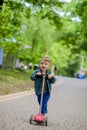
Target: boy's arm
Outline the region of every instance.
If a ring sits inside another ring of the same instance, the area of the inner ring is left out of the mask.
[[[36,73],[33,73],[30,77],[30,79],[34,81],[35,79],[36,81],[36,76],[35,78]]]
[[[36,77],[37,71],[35,71],[30,77],[30,79],[34,81],[34,80],[38,79]]]
[[[47,76],[49,81],[50,81],[51,84],[55,83],[56,79],[54,75],[55,74],[50,74]]]
[[[41,77],[41,73],[39,71],[35,71],[30,77],[32,81],[33,79],[33,81]]]
[[[56,78],[54,76],[50,79],[49,80],[51,84],[52,84],[56,82]]]

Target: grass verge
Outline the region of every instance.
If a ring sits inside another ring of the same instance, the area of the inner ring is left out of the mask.
[[[0,95],[7,95],[7,94],[20,92],[30,90],[33,88],[33,83],[30,79],[30,74],[31,76],[32,71],[28,70],[25,71],[21,70],[23,71],[8,69],[0,69]]]

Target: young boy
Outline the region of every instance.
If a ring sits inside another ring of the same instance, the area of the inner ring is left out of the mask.
[[[43,94],[43,99],[41,113],[42,115],[43,113],[44,117],[47,112],[47,104],[50,97],[51,89],[51,84],[55,83],[56,80],[53,73],[50,73],[48,70],[50,66],[50,59],[47,57],[45,57],[41,59],[39,67],[41,68],[37,70],[31,75],[31,80],[35,81],[34,82],[34,87],[35,91],[38,101],[38,102],[40,106],[41,96],[42,88],[43,78],[43,74],[45,76],[45,80]]]

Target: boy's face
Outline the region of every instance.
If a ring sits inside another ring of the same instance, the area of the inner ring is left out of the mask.
[[[40,66],[40,70],[41,68],[43,72],[44,70],[44,72],[48,69],[50,64],[49,63],[48,61],[42,60],[41,59]]]

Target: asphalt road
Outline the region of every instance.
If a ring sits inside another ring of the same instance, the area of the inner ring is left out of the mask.
[[[58,78],[57,82],[53,85],[52,90],[51,97],[48,106],[48,115],[47,113],[48,121],[48,126],[41,126],[33,125],[29,124],[29,120],[31,115],[33,114],[35,115],[38,111],[38,106],[36,97],[33,92],[29,92],[20,96],[18,96],[14,95],[14,99],[13,97],[8,98],[6,97],[5,96],[3,100],[0,100],[0,130],[87,130],[87,79],[79,80],[81,79],[70,78],[62,77],[58,77]]]

